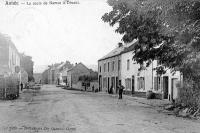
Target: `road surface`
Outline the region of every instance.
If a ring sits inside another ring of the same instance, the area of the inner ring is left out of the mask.
[[[44,133],[200,133],[200,123],[196,121],[180,118],[170,115],[165,114],[161,112],[150,106],[125,99],[119,101],[116,97],[112,97],[106,94],[102,94],[69,90],[65,90],[56,87],[52,85],[44,85],[41,90],[37,91],[25,91],[18,100],[10,101],[0,101],[0,133],[35,133],[39,132]]]

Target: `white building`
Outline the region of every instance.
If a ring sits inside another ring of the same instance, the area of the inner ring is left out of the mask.
[[[173,74],[169,71],[171,70],[167,70],[167,72],[161,76],[157,75],[156,71],[154,70],[153,69],[157,67],[158,64],[157,61],[153,61],[153,62],[149,67],[144,70],[139,71],[140,65],[138,64],[133,60],[132,59],[134,53],[133,52],[133,45],[131,45],[131,46],[125,49],[121,54],[121,66],[122,64],[121,71],[121,81],[123,86],[125,86],[125,91],[134,94],[132,93],[142,92],[146,92],[149,90],[151,90],[156,93],[161,95],[162,98],[171,100],[177,98],[178,93],[176,85],[179,80],[180,82],[180,72],[176,72],[175,74]]]

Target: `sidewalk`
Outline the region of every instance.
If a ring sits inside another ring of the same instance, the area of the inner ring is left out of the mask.
[[[168,105],[172,103],[166,99],[161,99],[163,100],[157,99],[148,99],[140,97],[137,97],[129,95],[123,95],[123,99],[124,99],[137,102],[143,104],[155,107],[165,107],[163,106]],[[117,98],[118,98],[118,94],[109,94],[105,92],[99,92],[95,94],[107,95]]]

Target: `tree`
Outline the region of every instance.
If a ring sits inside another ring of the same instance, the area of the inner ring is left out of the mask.
[[[32,57],[24,54],[25,53],[21,53],[20,56],[20,66],[24,68],[24,69],[28,74],[28,81],[33,81],[34,80],[33,73],[33,66],[34,64],[32,60]]]
[[[159,60],[161,63],[163,68],[167,67],[175,71],[178,70],[184,74],[184,78],[195,80],[197,83],[200,79],[200,73],[199,69],[200,61],[200,21],[200,1],[196,0],[108,0],[108,4],[113,7],[111,12],[105,13],[102,17],[103,21],[109,23],[110,26],[117,25],[116,32],[122,34],[122,41],[127,42],[131,42],[135,39],[137,39],[139,43],[134,46],[134,53],[133,59],[142,65],[144,62],[148,65],[154,60]]]

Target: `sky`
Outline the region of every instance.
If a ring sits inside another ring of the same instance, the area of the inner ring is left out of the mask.
[[[108,12],[112,9],[106,2],[106,0],[77,0],[79,4],[51,5],[5,5],[5,0],[0,2],[0,32],[4,34],[8,34],[16,46],[19,52],[23,52],[28,55],[32,56],[34,63],[34,72],[41,71],[42,66],[46,66],[54,63],[68,60],[73,63],[80,62],[84,63],[86,65],[97,65],[98,59],[102,57],[116,47],[117,43],[121,41],[121,35],[115,33],[114,28],[109,26],[109,24],[102,21],[101,18],[104,13]],[[48,2],[52,0],[37,0],[42,2],[46,1]],[[19,3],[23,2],[22,0],[18,0]],[[61,2],[64,0],[57,0],[56,1]],[[32,2],[36,0],[29,0]],[[25,2],[28,0],[23,1]]]

